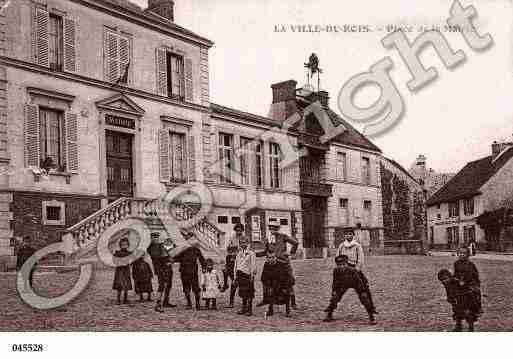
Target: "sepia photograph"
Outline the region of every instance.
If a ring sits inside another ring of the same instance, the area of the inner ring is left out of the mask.
[[[344,332],[373,333],[379,339],[390,333],[429,333],[456,339],[469,336],[451,332],[512,332],[513,320],[513,158],[513,3],[509,0],[389,0],[385,1],[283,0],[0,0],[0,313],[0,330],[8,357],[18,352],[43,352],[51,346],[43,333],[93,334],[104,333],[169,333],[198,335],[226,333],[232,341],[254,331],[264,338],[289,332],[296,341]]]

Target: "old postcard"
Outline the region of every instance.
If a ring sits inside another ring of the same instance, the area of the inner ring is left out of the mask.
[[[513,269],[513,115],[512,1],[502,0],[371,1],[299,0],[0,0],[0,303],[0,332],[25,332],[504,332],[513,329],[513,286],[509,277]],[[45,341],[8,341],[7,352],[45,352]]]

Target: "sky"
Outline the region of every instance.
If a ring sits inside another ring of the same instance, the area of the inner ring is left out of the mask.
[[[427,48],[420,56],[426,67],[434,66],[438,72],[438,78],[417,93],[410,92],[406,85],[410,78],[409,71],[396,50],[384,49],[380,40],[387,35],[386,25],[403,26],[411,42],[421,34],[420,26],[444,26],[452,4],[449,0],[389,0],[380,2],[368,0],[175,0],[175,22],[214,41],[215,45],[210,52],[211,101],[260,115],[267,115],[272,96],[270,84],[295,78],[300,85],[306,83],[306,73],[303,65],[313,51],[318,55],[322,70],[321,87],[331,94],[330,106],[338,113],[337,100],[339,92],[348,80],[387,56],[395,62],[390,74],[405,103],[405,115],[395,127],[386,133],[371,139],[388,156],[408,169],[420,153],[428,158],[427,166],[441,172],[456,172],[468,162],[489,155],[493,140],[510,140],[513,134],[513,0],[487,0],[461,1],[463,6],[473,5],[479,14],[474,22],[480,34],[489,33],[495,42],[491,48],[482,52],[475,52],[469,48],[460,33],[443,32],[454,51],[461,50],[466,54],[466,62],[452,70],[446,69],[432,48]],[[308,33],[291,31],[294,25],[331,25],[362,25],[374,30],[369,32]],[[367,87],[355,98],[362,107],[373,103],[379,96],[379,91]],[[148,0],[130,0],[145,8]],[[282,25],[286,26],[286,32],[276,32]],[[362,125],[354,124],[360,130]]]

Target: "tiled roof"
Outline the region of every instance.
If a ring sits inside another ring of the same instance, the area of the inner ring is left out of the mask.
[[[336,113],[328,107],[324,105],[324,109],[328,115],[332,122],[334,126],[343,125],[347,130],[330,140],[333,142],[357,147],[382,153],[382,151],[368,139],[351,125]],[[303,110],[306,107],[311,103],[303,97],[299,97],[300,101],[297,101],[299,109]]]
[[[173,22],[169,21],[142,8],[128,0],[92,0],[101,4],[115,7],[116,8],[126,10],[130,12],[134,13],[140,17],[158,24],[159,25],[167,28],[173,31],[177,31],[181,33],[195,38],[211,46],[214,45],[212,41],[201,36],[185,28],[178,25]]]
[[[244,119],[250,120],[264,124],[274,126],[279,126],[280,122],[267,117],[257,115],[239,110],[217,104],[213,103],[210,103],[210,107],[214,113],[228,116],[232,116]]]
[[[430,206],[465,198],[471,197],[480,193],[480,188],[500,169],[513,157],[513,146],[506,150],[494,161],[492,155],[469,163],[462,169],[427,201],[427,205]]]

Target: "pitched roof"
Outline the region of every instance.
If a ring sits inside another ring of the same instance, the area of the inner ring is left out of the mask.
[[[93,0],[93,1],[103,5],[111,6],[112,7],[130,12],[146,20],[168,29],[172,31],[176,31],[187,36],[192,37],[208,46],[212,46],[214,42],[193,32],[173,22],[159,16],[150,11],[144,9],[128,0]]]
[[[344,126],[347,130],[330,140],[332,142],[353,146],[381,153],[381,149],[375,145],[366,137],[358,131],[350,124],[346,121],[340,116],[327,106],[322,106],[335,127],[339,125]],[[298,100],[297,102],[299,110],[302,110],[316,100],[315,97],[313,101],[301,96],[297,96]]]
[[[392,165],[399,169],[401,171],[414,182],[419,186],[420,186],[419,182],[401,165],[399,163],[392,159],[382,156],[382,158],[386,161],[387,161]]]
[[[432,206],[440,203],[454,201],[460,199],[471,197],[480,193],[480,188],[510,160],[513,156],[513,146],[501,153],[493,162],[493,156],[489,156],[469,163],[464,167],[450,180],[444,186],[428,199],[427,205]]]
[[[267,125],[274,126],[280,126],[280,122],[270,118],[246,112],[225,106],[213,103],[210,103],[210,107],[214,114],[218,114],[222,115],[231,116],[253,121]]]

